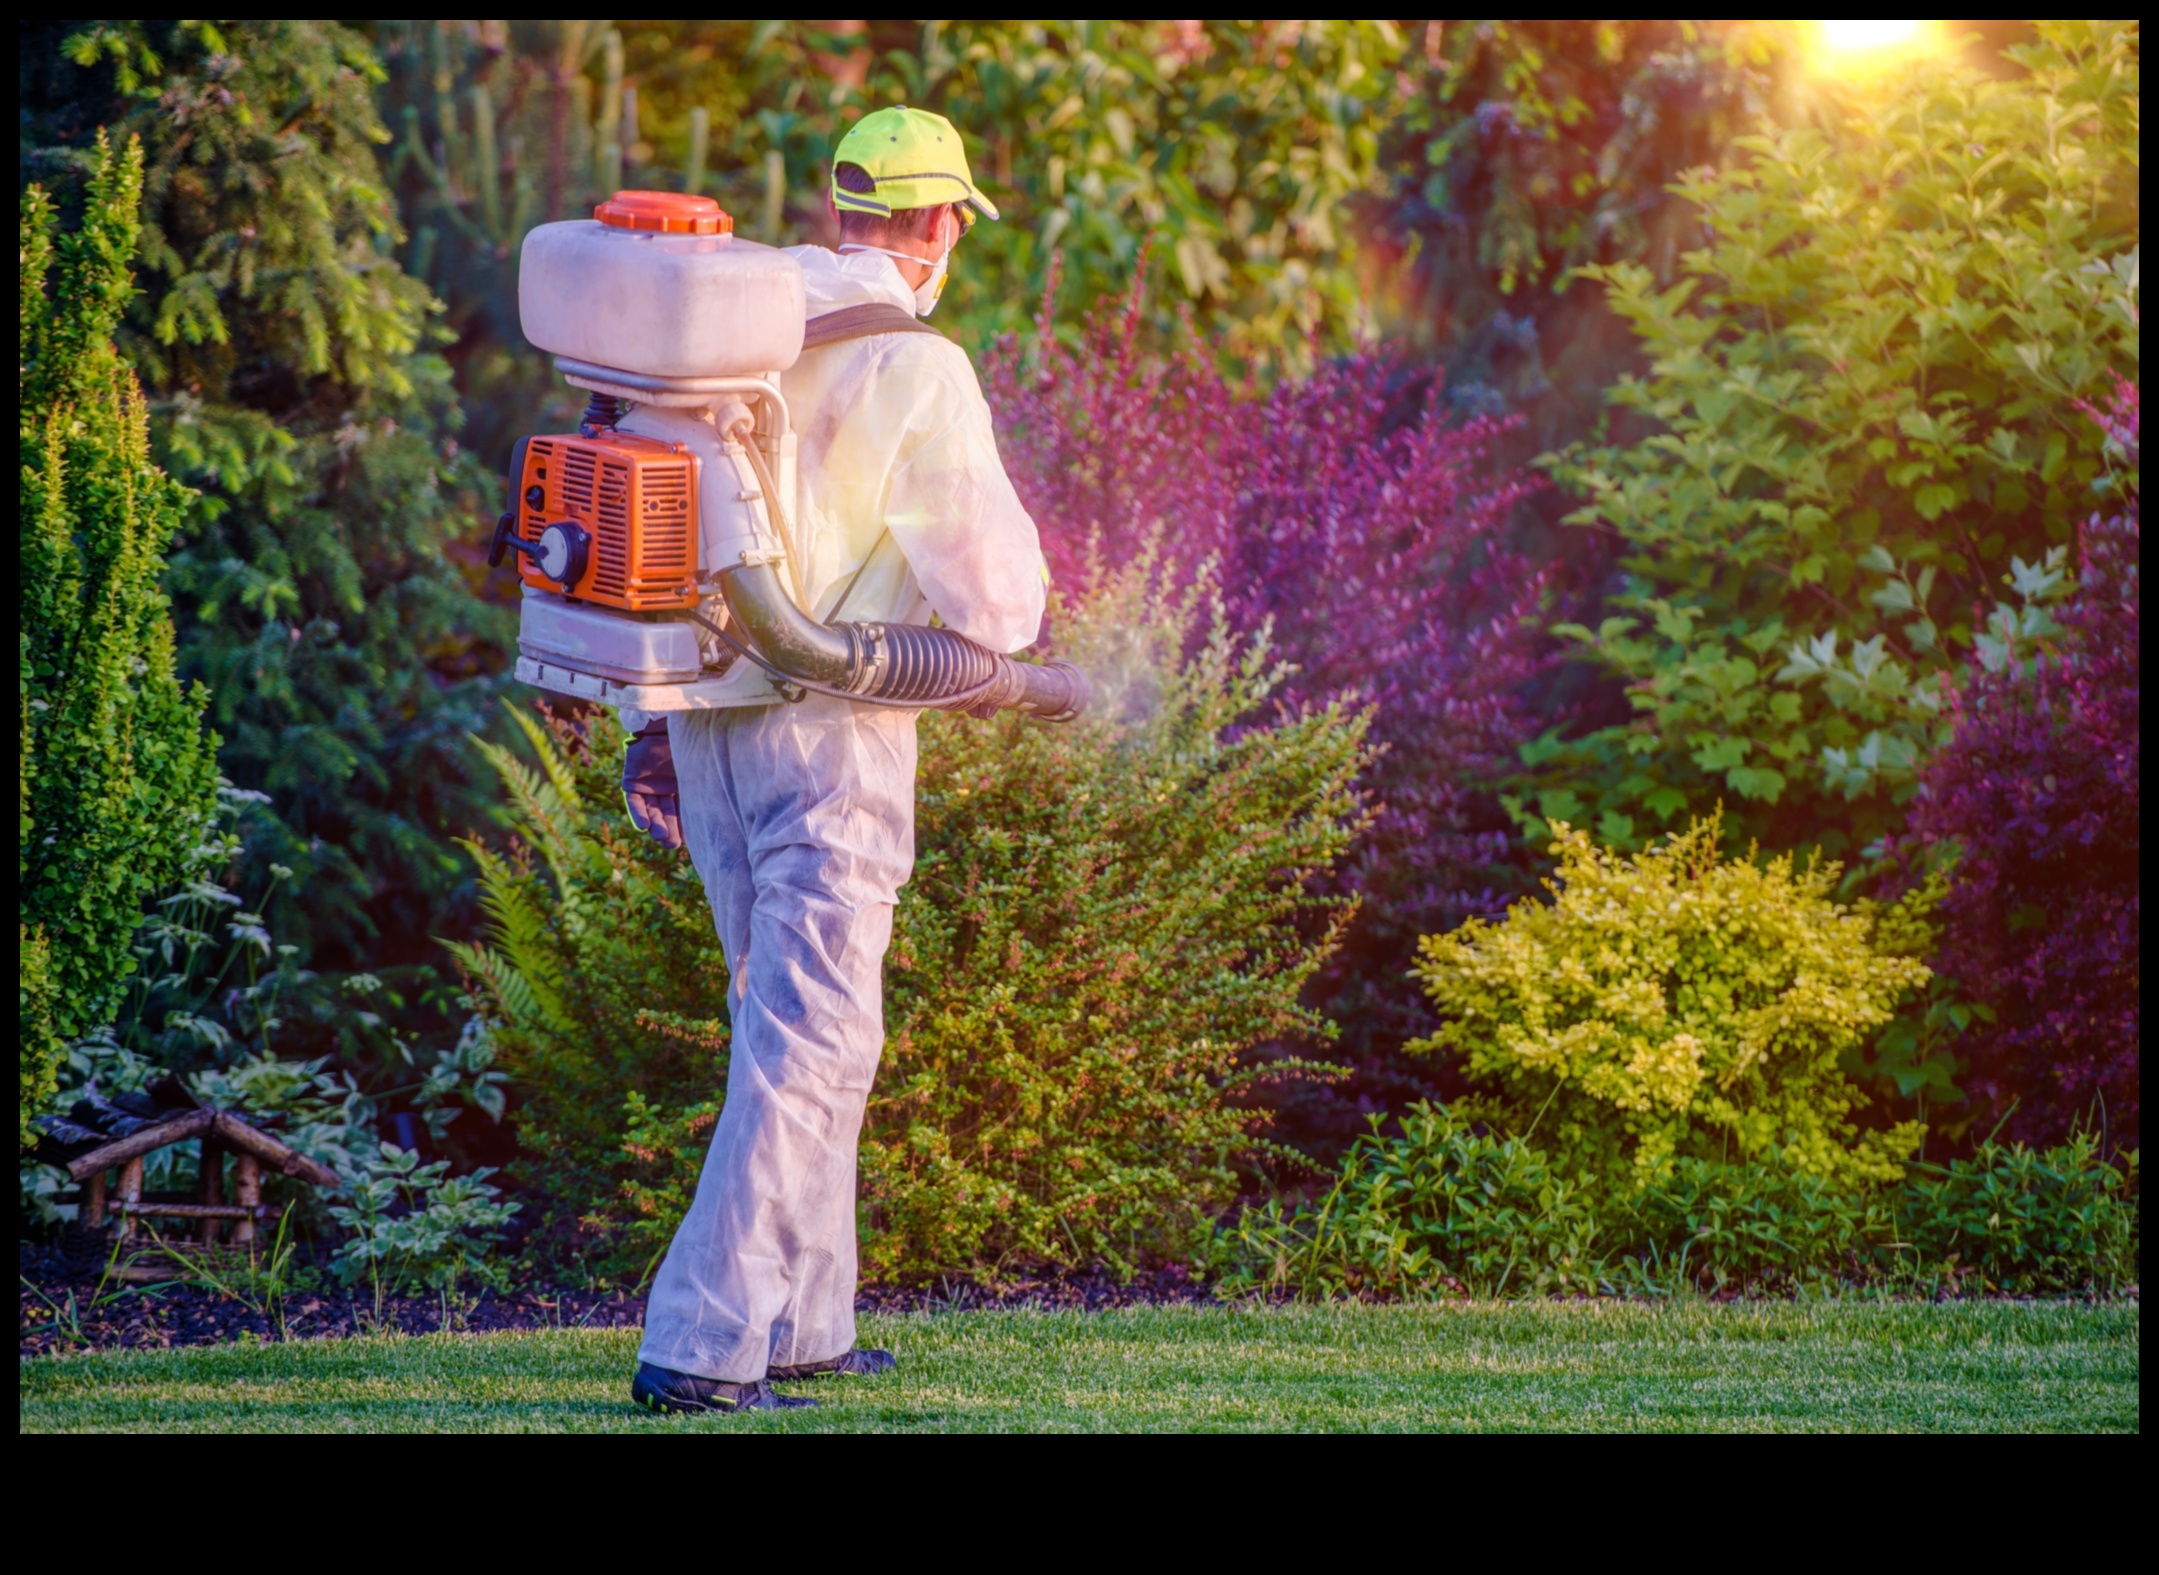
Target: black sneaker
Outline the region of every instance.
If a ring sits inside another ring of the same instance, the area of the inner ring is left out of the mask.
[[[698,1377],[640,1362],[632,1384],[632,1401],[661,1414],[722,1413],[813,1407],[819,1403],[813,1398],[782,1395],[771,1389],[768,1382],[731,1382]]]
[[[831,1375],[874,1376],[896,1369],[896,1358],[888,1350],[854,1348],[837,1357],[818,1362],[770,1368],[767,1378],[772,1381],[797,1381]]]

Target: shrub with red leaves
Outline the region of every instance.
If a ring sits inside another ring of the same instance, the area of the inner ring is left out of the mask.
[[[1382,355],[1324,363],[1309,379],[1263,391],[1228,378],[1198,342],[1158,355],[1139,346],[1138,285],[1125,312],[1097,312],[1074,347],[1043,333],[1025,347],[1007,340],[988,360],[985,381],[1007,469],[1041,528],[1053,572],[1068,584],[1086,576],[1091,557],[1114,566],[1153,543],[1180,568],[1218,558],[1232,623],[1248,631],[1270,623],[1277,655],[1296,665],[1287,704],[1351,693],[1377,705],[1374,736],[1386,749],[1366,784],[1383,810],[1342,878],[1363,906],[1330,970],[1317,982],[1319,1002],[1344,1030],[1332,1054],[1354,1071],[1346,1085],[1290,1092],[1277,1132],[1328,1152],[1364,1131],[1364,1115],[1435,1091],[1434,1068],[1399,1055],[1402,1041],[1430,1029],[1427,1011],[1408,975],[1416,938],[1501,907],[1532,884],[1519,846],[1490,790],[1537,727],[1524,689],[1553,659],[1541,630],[1547,571],[1509,542],[1509,515],[1536,484],[1519,473],[1497,473],[1490,452],[1507,427],[1487,418],[1449,425],[1436,381]]]
[[[1975,1024],[1957,1046],[1971,1064],[1965,1083],[1979,1105],[1978,1132],[2006,1117],[2005,1135],[2038,1144],[2058,1142],[2080,1121],[2096,1128],[2107,1151],[2139,1146],[2140,859],[2139,855],[2140,523],[2134,494],[2122,513],[2089,521],[2081,545],[2082,588],[2061,618],[2065,636],[2036,662],[1974,673],[1957,701],[1956,733],[1927,771],[1912,830],[1927,841],[1954,841],[1963,850],[1942,915],[1946,927],[1938,968],[1996,1014],[1992,1024]],[[2137,389],[2124,383],[2112,409],[2099,417],[2134,466],[2139,426]]]

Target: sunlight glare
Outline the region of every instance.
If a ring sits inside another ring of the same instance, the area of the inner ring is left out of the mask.
[[[1845,20],[1821,22],[1824,41],[1833,52],[1848,53],[1911,45],[1917,41],[1921,24],[1916,20]]]
[[[1821,21],[1813,24],[1813,37],[1808,52],[1810,69],[1826,78],[1869,79],[1939,48],[1943,40],[1943,24],[1927,20],[1861,20]]]

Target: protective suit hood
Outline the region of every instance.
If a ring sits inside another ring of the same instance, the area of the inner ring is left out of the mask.
[[[800,265],[804,279],[806,316],[812,318],[852,306],[875,303],[890,305],[914,315],[916,304],[913,289],[903,281],[893,260],[875,253],[836,253],[817,246],[799,246],[785,250]]]
[[[882,335],[809,351],[782,379],[801,441],[802,489],[798,530],[806,548],[806,611],[816,617],[922,624],[934,610],[943,623],[1001,654],[1024,649],[1039,633],[1046,579],[1038,534],[1002,468],[990,413],[967,355],[957,344],[934,335]],[[808,245],[788,250],[802,268],[808,316],[875,302],[914,314],[914,293],[888,258],[872,253],[839,254]]]

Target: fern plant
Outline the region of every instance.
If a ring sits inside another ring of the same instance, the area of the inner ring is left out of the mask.
[[[478,1000],[489,1035],[515,1083],[523,1178],[540,1192],[542,1224],[562,1240],[593,1235],[611,1247],[623,1167],[624,1105],[633,1096],[673,1110],[709,1098],[724,1080],[726,964],[701,887],[687,860],[658,850],[620,815],[614,776],[623,740],[611,714],[595,715],[581,731],[526,709],[511,713],[536,765],[501,744],[478,745],[503,782],[518,840],[505,850],[467,842],[478,871],[488,934],[485,943],[448,943]]]

